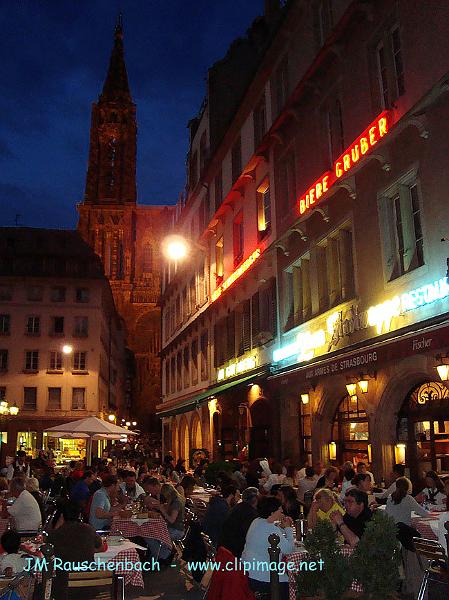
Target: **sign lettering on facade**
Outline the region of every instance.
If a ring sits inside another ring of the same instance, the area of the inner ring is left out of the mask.
[[[238,361],[236,361],[225,367],[218,369],[217,374],[217,381],[220,381],[231,378],[252,369],[256,367],[257,363],[257,359],[256,356],[250,356]]]
[[[246,272],[259,257],[262,251],[258,248],[215,290],[211,296],[211,302],[213,302],[219,298],[222,294],[225,291],[242,275]]]

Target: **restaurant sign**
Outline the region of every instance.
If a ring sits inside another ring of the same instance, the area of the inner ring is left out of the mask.
[[[255,368],[257,365],[257,356],[250,356],[241,360],[232,362],[231,364],[225,367],[218,369],[217,374],[217,381],[222,381],[228,379],[245,372]]]

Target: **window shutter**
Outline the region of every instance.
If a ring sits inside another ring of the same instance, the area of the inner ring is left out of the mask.
[[[251,299],[251,318],[252,340],[252,346],[256,347],[258,344],[256,339],[260,331],[260,324],[259,301],[259,292],[256,292]]]
[[[310,261],[308,258],[304,258],[301,260],[302,282],[302,307],[303,313],[302,318],[303,322],[309,319],[312,311],[311,302],[310,272]],[[274,283],[274,290],[276,291],[275,281]]]
[[[404,272],[408,271],[414,258],[416,247],[416,243],[411,202],[410,190],[409,186],[404,185],[399,185],[399,191],[402,222],[404,245]]]
[[[270,284],[269,290],[270,296],[269,301],[270,299],[269,324],[269,330],[272,334],[274,338],[277,334],[277,308],[276,285],[276,279],[272,277]]]
[[[342,299],[345,300],[352,297],[354,292],[354,275],[352,251],[352,232],[344,229],[339,232],[339,258],[341,278],[342,295]]]
[[[217,368],[221,363],[221,354],[220,349],[221,345],[219,339],[220,341],[220,322],[219,322],[214,325],[214,366]]]
[[[250,300],[246,300],[243,304],[242,323],[242,332],[243,352],[250,350],[251,346],[251,330],[250,307]]]
[[[394,222],[392,204],[392,199],[384,197],[379,199],[379,217],[382,243],[383,247],[386,279],[389,281],[394,278],[395,274],[396,260],[396,248],[393,227],[394,229]]]
[[[302,322],[303,318],[303,292],[302,271],[300,266],[293,266],[293,298],[294,308],[293,306],[294,314],[294,324],[296,325]]]
[[[328,279],[327,272],[326,251],[326,247],[318,247],[316,250],[317,261],[318,279],[319,301],[319,306],[320,310],[326,310],[329,306],[329,298]]]
[[[227,318],[224,323],[228,326],[223,330],[223,337],[226,338],[226,345],[227,351],[225,361],[229,360],[235,357],[235,314],[233,311]]]

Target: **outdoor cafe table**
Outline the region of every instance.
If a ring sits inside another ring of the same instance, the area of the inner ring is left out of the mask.
[[[101,561],[107,563],[113,563],[118,567],[113,570],[115,574],[124,576],[125,585],[132,585],[138,587],[144,587],[143,576],[141,568],[126,568],[126,562],[131,563],[134,565],[141,565],[141,561],[136,549],[138,546],[127,540],[116,546],[109,546],[106,552],[97,553],[94,555],[96,561]]]
[[[299,566],[302,561],[307,561],[309,557],[308,553],[303,549],[298,549],[298,551],[284,556],[283,562],[287,563],[289,562],[293,563],[294,567],[288,571],[289,587],[289,600],[296,600],[297,596],[297,586],[296,577],[297,575],[296,568],[299,572]],[[354,580],[351,586],[351,591],[358,592],[362,592],[363,589],[359,583]],[[342,555],[348,556],[352,554],[353,548],[349,546],[342,546]]]
[[[162,517],[158,518],[143,518],[145,519],[129,518],[125,519],[119,517],[112,519],[111,533],[116,533],[120,532],[124,537],[138,537],[155,539],[161,542],[165,545],[171,548],[172,543],[165,520]]]

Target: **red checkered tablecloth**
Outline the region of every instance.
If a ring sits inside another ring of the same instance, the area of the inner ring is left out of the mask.
[[[309,556],[306,551],[300,551],[285,556],[283,560],[285,563],[292,562],[295,569],[299,569],[300,563],[308,560]],[[296,577],[297,573],[294,569],[288,571],[289,583],[289,600],[296,600],[297,594],[297,586]],[[351,591],[358,592],[362,592],[363,590],[362,586],[357,581],[353,581],[351,587]],[[347,556],[351,555],[353,551],[353,548],[348,546],[342,546],[342,553]]]
[[[120,532],[123,536],[128,538],[139,536],[145,538],[157,539],[170,548],[172,544],[170,536],[168,531],[166,522],[162,518],[156,519],[149,519],[141,524],[132,519],[128,519],[114,518],[111,527],[111,533]]]
[[[116,574],[124,576],[126,586],[130,584],[137,587],[144,587],[142,570],[134,568],[126,569],[126,562],[131,563],[134,565],[141,564],[140,558],[135,548],[128,548],[119,552],[114,556],[110,558],[108,556],[108,552],[104,553],[95,554],[95,559],[103,561],[107,563],[111,562],[118,566],[117,569],[113,569]]]
[[[438,530],[438,516],[431,519],[426,519],[419,517],[412,517],[412,526],[418,530],[422,537],[426,539],[437,540],[438,538],[437,532]],[[435,524],[436,522],[436,532],[432,527],[431,522]]]

